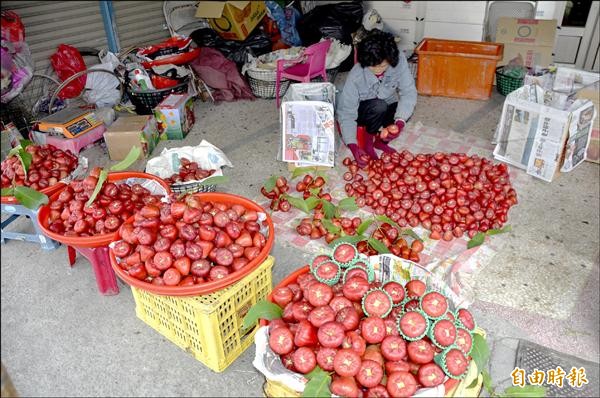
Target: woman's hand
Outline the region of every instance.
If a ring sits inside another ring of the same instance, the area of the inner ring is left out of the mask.
[[[384,141],[390,141],[398,137],[405,125],[405,121],[398,119],[395,123],[381,129],[380,132],[380,139]]]
[[[405,126],[405,122],[401,119],[397,119],[394,124],[389,125],[387,128],[389,135],[389,140],[394,139],[398,137],[402,131]]]

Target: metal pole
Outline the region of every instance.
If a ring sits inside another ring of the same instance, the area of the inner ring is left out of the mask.
[[[107,37],[109,50],[114,53],[118,53],[120,49],[120,45],[116,25],[116,19],[114,13],[113,5],[111,0],[101,0],[99,3],[105,31]]]

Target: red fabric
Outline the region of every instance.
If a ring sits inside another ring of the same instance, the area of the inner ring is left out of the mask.
[[[201,79],[210,87],[214,89],[213,94],[215,101],[233,101],[241,99],[255,99],[248,84],[243,78],[238,71],[235,63],[225,58],[220,51],[216,49],[203,46],[199,57],[192,61],[191,66]]]

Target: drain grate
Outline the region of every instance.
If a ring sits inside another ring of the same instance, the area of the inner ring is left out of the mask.
[[[520,340],[518,345],[515,366],[525,370],[527,376],[536,369],[546,372],[547,370],[554,369],[559,366],[566,372],[562,388],[552,384],[543,384],[546,388],[546,396],[575,397],[600,397],[599,380],[599,364],[583,360],[579,358],[559,352],[525,340]],[[570,385],[566,377],[569,373],[572,367],[578,368],[583,367],[586,372],[586,378],[589,382],[580,388],[575,388]]]

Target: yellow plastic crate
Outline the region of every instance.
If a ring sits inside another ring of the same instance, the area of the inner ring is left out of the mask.
[[[265,299],[272,289],[272,269],[275,259],[270,255],[258,268],[236,283],[225,289],[208,295],[185,297],[156,295],[134,287],[131,287],[136,305],[136,314],[140,319],[181,348],[192,354],[195,358],[214,371],[219,372],[224,370],[253,343],[257,327],[250,329],[244,333],[241,332],[242,321],[251,306],[260,300]]]

